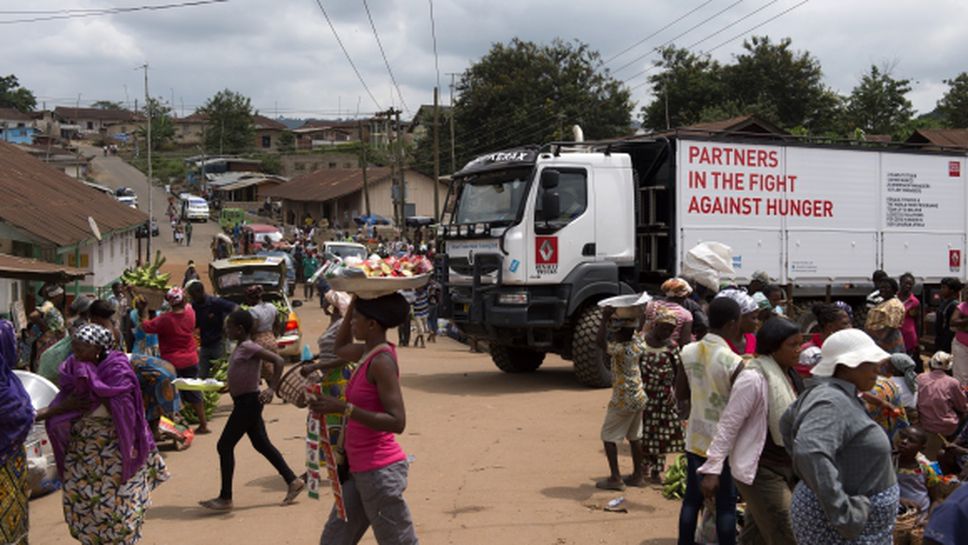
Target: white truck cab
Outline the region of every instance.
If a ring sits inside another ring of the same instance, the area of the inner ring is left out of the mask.
[[[594,340],[600,314],[595,303],[605,297],[633,292],[623,277],[633,278],[635,265],[635,184],[628,154],[591,152],[578,149],[541,152],[533,147],[491,154],[471,162],[455,176],[452,222],[441,226],[438,233],[446,242],[447,295],[453,319],[471,335],[488,339],[495,364],[507,372],[528,372],[539,367],[548,351],[574,360],[579,380],[590,385],[603,385],[611,380]]]

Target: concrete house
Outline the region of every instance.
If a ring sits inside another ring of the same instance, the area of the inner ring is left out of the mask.
[[[21,112],[13,108],[0,108],[0,141],[16,144],[32,144],[36,132],[35,121],[32,115]]]
[[[79,292],[95,292],[109,287],[127,268],[135,265],[137,258],[135,230],[147,220],[147,215],[79,182],[53,167],[10,144],[0,142],[0,253],[30,258],[83,270],[92,273],[71,287]],[[0,279],[0,310],[20,296],[10,282]],[[95,226],[100,239],[95,235]]]
[[[283,218],[287,224],[294,224],[308,213],[315,219],[326,218],[330,224],[338,228],[348,228],[354,225],[352,219],[365,213],[363,189],[363,172],[361,168],[326,168],[298,176],[286,183],[273,188],[267,188],[260,194],[282,201]],[[432,179],[413,170],[406,170],[406,216],[432,216],[434,211],[434,196],[435,184],[442,204],[446,194],[446,186],[441,183],[434,184]],[[371,213],[393,219],[393,198],[395,193],[390,178],[390,169],[385,167],[374,167],[367,170]]]

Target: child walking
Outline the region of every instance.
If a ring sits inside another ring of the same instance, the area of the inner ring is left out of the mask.
[[[279,452],[269,440],[262,416],[263,405],[271,402],[280,381],[284,362],[280,356],[262,347],[250,339],[254,326],[254,319],[248,311],[238,310],[230,314],[226,322],[226,333],[229,339],[238,343],[229,360],[228,379],[228,390],[234,402],[234,406],[217,445],[220,460],[221,478],[221,491],[217,498],[200,502],[203,507],[215,510],[230,510],[232,506],[232,482],[235,463],[234,448],[244,435],[248,435],[253,447],[268,460],[283,478],[288,486],[288,491],[281,505],[290,505],[304,488],[304,482],[296,477]],[[274,366],[274,372],[269,382],[270,388],[259,392],[261,361],[271,361]]]
[[[626,485],[640,487],[645,486],[642,470],[643,411],[646,405],[646,397],[643,387],[640,363],[645,347],[641,337],[634,334],[635,324],[627,320],[612,320],[616,309],[605,306],[598,334],[598,343],[610,357],[613,380],[613,391],[601,432],[602,439],[610,471],[609,478],[596,482],[596,488],[611,490],[624,490]],[[630,442],[634,472],[623,480],[618,463],[618,444],[626,439]],[[612,332],[609,339],[607,333],[610,328]]]
[[[679,416],[674,391],[676,373],[680,365],[679,350],[672,338],[678,319],[675,313],[663,306],[657,312],[645,335],[645,344],[641,369],[643,385],[647,399],[643,415],[643,451],[645,467],[649,468],[652,482],[661,484],[661,474],[664,469],[666,454],[684,452],[684,438],[683,429]]]

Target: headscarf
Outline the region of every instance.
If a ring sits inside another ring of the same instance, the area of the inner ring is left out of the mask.
[[[656,324],[663,323],[674,325],[678,325],[679,318],[673,310],[667,306],[663,305],[658,305],[656,308],[656,312],[652,321]]]
[[[913,359],[906,354],[900,353],[891,355],[889,360],[894,369],[903,374],[905,382],[913,393],[917,392],[917,379],[916,365]]]
[[[853,320],[853,308],[847,303],[841,300],[838,300],[833,303],[837,308],[843,311],[847,314],[851,321]]]
[[[17,360],[17,337],[11,322],[6,320],[0,320],[0,462],[6,459],[15,449],[19,449],[30,430],[34,420],[34,412],[30,398],[20,380],[13,372],[13,366]]]
[[[929,362],[930,369],[937,369],[947,371],[951,369],[953,358],[951,354],[941,351],[937,351],[932,357]]]
[[[103,360],[98,363],[80,361],[74,354],[68,357],[60,367],[60,391],[52,403],[53,407],[62,404],[70,395],[82,401],[83,405],[80,409],[60,414],[47,420],[46,428],[54,453],[59,473],[63,479],[64,461],[73,425],[91,410],[101,404],[107,405],[115,428],[118,446],[122,461],[122,484],[132,477],[144,464],[149,452],[156,447],[147,423],[139,381],[126,355],[117,351],[109,351]]]
[[[105,350],[109,350],[112,346],[114,342],[113,334],[106,328],[97,324],[91,323],[87,323],[79,328],[74,335],[75,340],[99,347]]]
[[[737,289],[725,289],[717,294],[714,298],[726,297],[733,300],[739,305],[741,313],[745,314],[757,311],[760,308],[754,298],[744,291]]]
[[[177,306],[185,301],[185,294],[183,289],[178,287],[173,287],[169,289],[165,296],[166,301],[173,306]]]
[[[692,289],[688,282],[679,277],[666,280],[660,287],[661,291],[668,297],[687,297],[692,293]]]
[[[771,310],[772,306],[769,300],[766,295],[762,292],[757,292],[752,295],[752,297],[757,306],[758,310]]]

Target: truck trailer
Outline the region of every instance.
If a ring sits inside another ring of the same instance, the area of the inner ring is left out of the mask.
[[[965,150],[927,150],[901,145],[815,142],[789,136],[682,131],[606,142],[560,142],[501,151],[478,157],[454,174],[438,236],[444,248],[439,269],[444,290],[442,315],[450,317],[468,336],[487,341],[496,367],[511,374],[536,370],[549,352],[573,361],[578,381],[597,388],[610,385],[610,370],[595,340],[601,316],[597,303],[607,297],[655,289],[663,280],[680,273],[686,251],[703,242],[716,241],[731,247],[735,283],[746,284],[757,270],[804,296],[867,293],[873,270],[882,269],[895,276],[911,270],[922,283],[931,284],[950,276],[967,280],[963,261],[968,230],[968,193],[965,186],[966,158]]]

